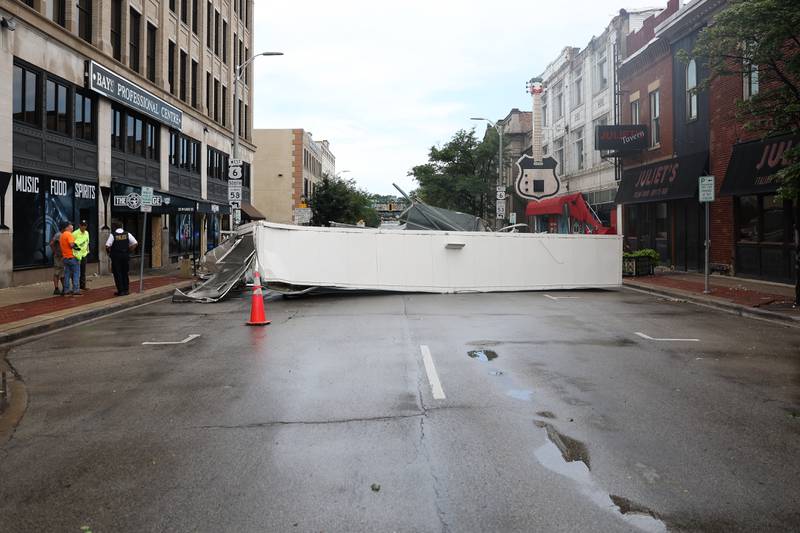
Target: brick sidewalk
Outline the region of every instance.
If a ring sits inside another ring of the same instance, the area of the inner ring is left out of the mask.
[[[746,286],[726,286],[714,283],[713,278],[710,283],[711,292],[708,296],[725,299],[739,305],[750,307],[761,307],[776,304],[791,304],[794,299],[788,296],[771,292],[766,292],[770,289],[761,289],[757,290]],[[702,295],[704,290],[704,282],[690,279],[680,276],[654,275],[634,278],[637,283],[672,289],[676,289]]]
[[[83,292],[81,297],[55,296],[0,307],[0,326],[54,312],[71,309],[78,309],[89,304],[106,300],[123,301],[130,296],[114,297],[115,287],[111,286],[96,288]],[[144,284],[145,290],[182,282],[186,282],[186,280],[176,276],[155,276],[145,277]],[[135,295],[138,291],[139,281],[132,279],[130,285],[131,295]]]

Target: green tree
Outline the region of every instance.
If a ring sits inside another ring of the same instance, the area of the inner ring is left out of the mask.
[[[443,146],[430,148],[428,163],[414,167],[409,173],[420,184],[415,192],[417,196],[427,203],[434,206],[463,212],[487,219],[494,218],[494,208],[495,186],[497,179],[497,155],[499,138],[495,130],[491,130],[482,141],[477,140],[474,128],[468,131],[461,129]]]
[[[312,224],[319,226],[329,226],[331,221],[348,224],[354,224],[363,219],[367,226],[377,227],[380,222],[377,212],[373,209],[371,195],[365,191],[358,189],[354,181],[333,177],[326,174],[316,188],[309,202],[309,206],[312,211]]]
[[[710,71],[709,79],[703,82],[699,88],[708,88],[717,77],[733,76],[739,79],[757,74],[759,82],[759,93],[738,103],[737,116],[745,128],[765,136],[800,132],[800,11],[797,0],[731,0],[730,5],[715,16],[714,23],[702,30],[691,55],[706,60]],[[800,306],[800,206],[800,145],[786,152],[787,166],[778,173],[779,193],[783,198],[793,200],[795,207],[795,243],[797,280],[795,306]]]

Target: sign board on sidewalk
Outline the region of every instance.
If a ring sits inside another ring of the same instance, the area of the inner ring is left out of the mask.
[[[501,200],[498,200],[496,206],[496,214],[497,218],[505,218],[506,212],[506,210],[505,201]]]
[[[312,210],[309,208],[295,208],[293,218],[295,224],[307,224],[311,222],[312,216]]]
[[[715,199],[715,180],[714,176],[700,176],[698,180],[699,202],[703,203],[708,202],[713,202]]]
[[[236,166],[230,165],[228,171],[228,176],[229,180],[241,180],[243,175],[241,166]]]
[[[496,194],[496,199],[499,201],[504,201],[506,198],[506,192],[504,191],[497,191]]]
[[[143,186],[141,189],[141,201],[142,205],[146,205],[150,206],[153,205],[153,193],[154,191],[152,187]]]
[[[517,223],[517,213],[515,212],[511,212],[509,215],[509,222],[512,226],[513,225]]]
[[[142,204],[140,208],[140,212],[147,213],[148,213],[152,212],[152,205],[148,205]]]
[[[234,224],[238,225],[239,224],[241,223],[241,209],[237,208],[234,208],[232,212]]]
[[[496,192],[506,192],[506,186],[501,185],[497,185],[499,186],[496,186]]]

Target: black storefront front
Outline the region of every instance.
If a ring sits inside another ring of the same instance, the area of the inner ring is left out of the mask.
[[[662,263],[683,270],[696,270],[702,267],[704,214],[697,198],[698,177],[707,173],[708,152],[700,152],[624,170],[615,202],[623,205],[623,231],[625,238],[625,249],[633,251],[650,247],[658,251]]]
[[[734,145],[720,194],[734,197],[734,240],[735,268],[737,275],[752,277],[780,282],[794,282],[795,274],[794,227],[795,206],[792,201],[783,199],[777,194],[779,185],[775,174],[787,164],[784,158],[785,152],[800,143],[800,136],[783,136]]]
[[[221,218],[230,215],[229,206],[211,202],[183,197],[161,191],[155,190],[150,227],[145,237],[145,266],[150,267],[153,263],[150,256],[152,228],[153,220],[161,225],[162,232],[166,238],[169,259],[173,264],[183,257],[192,257],[197,259],[207,250],[217,245],[220,239]],[[135,203],[129,203],[128,199],[132,194],[139,195],[142,187],[117,181],[112,184],[111,220],[120,223],[138,239],[142,235],[144,218],[138,207],[132,208]],[[202,250],[203,234],[205,234],[206,250]]]
[[[90,236],[90,253],[87,260],[94,263],[97,259],[97,220],[98,188],[96,183],[23,172],[14,172],[12,176],[13,198],[13,225],[15,233],[13,243],[13,269],[18,270],[45,267],[53,264],[52,252],[48,244],[53,235],[58,232],[63,222],[72,221],[77,229],[79,220],[87,220]]]
[[[13,165],[12,172],[0,177],[0,201],[5,202],[7,195],[12,197],[12,213],[1,213],[0,226],[5,226],[10,219],[13,233],[11,250],[15,284],[42,279],[41,275],[29,271],[48,267],[53,264],[52,253],[48,243],[64,222],[72,221],[77,229],[79,220],[87,220],[90,234],[90,253],[87,259],[91,264],[98,261],[98,202],[100,198],[97,167],[97,98],[89,91],[42,68],[15,57],[13,61],[12,90],[12,143]],[[89,272],[95,271],[96,266],[90,266]]]

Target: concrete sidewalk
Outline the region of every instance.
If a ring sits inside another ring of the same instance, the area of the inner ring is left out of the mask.
[[[673,272],[665,272],[649,276],[625,278],[622,282],[624,286],[714,307],[737,314],[784,321],[800,325],[800,309],[793,307],[795,288],[791,285],[728,276],[714,275],[710,277],[710,294],[704,294],[704,275],[699,273]]]
[[[104,315],[169,296],[178,288],[184,289],[191,286],[193,279],[179,278],[174,268],[146,271],[144,277],[144,292],[139,293],[139,275],[130,276],[130,295],[118,297],[114,296],[115,288],[112,275],[86,277],[88,290],[78,297],[53,296],[53,284],[49,282],[0,289],[0,344],[16,340],[83,320]]]

